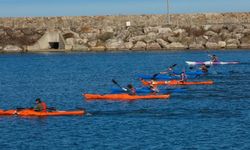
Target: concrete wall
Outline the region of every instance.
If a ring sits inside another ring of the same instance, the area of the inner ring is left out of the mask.
[[[45,32],[45,34],[34,44],[27,47],[27,50],[30,51],[47,50],[51,49],[50,44],[48,43],[53,42],[58,42],[59,44],[59,49],[65,49],[65,41],[64,41],[60,31],[52,31],[54,30]]]

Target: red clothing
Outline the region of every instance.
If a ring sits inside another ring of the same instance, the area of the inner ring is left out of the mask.
[[[47,112],[47,106],[45,102],[41,102],[42,107],[42,109],[43,107],[42,112]]]

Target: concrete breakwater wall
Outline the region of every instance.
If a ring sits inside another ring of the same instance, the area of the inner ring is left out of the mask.
[[[69,51],[73,50],[88,51],[128,50],[157,50],[180,49],[227,49],[250,48],[250,13],[207,13],[203,14],[175,14],[170,16],[171,22],[167,22],[167,15],[149,15],[127,16],[97,16],[67,17],[45,17],[23,18],[0,18],[0,52],[49,51]]]

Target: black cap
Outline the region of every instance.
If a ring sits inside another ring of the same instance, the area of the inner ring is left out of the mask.
[[[41,102],[41,99],[39,98],[37,98],[36,101]]]
[[[133,88],[132,84],[128,84],[127,86],[129,89]]]

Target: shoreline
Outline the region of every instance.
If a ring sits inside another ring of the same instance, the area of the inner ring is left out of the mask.
[[[204,50],[215,49],[250,49],[250,12],[238,13],[209,13],[187,14],[170,14],[171,22],[166,21],[167,15],[158,15],[104,16],[52,17],[37,17],[15,18],[0,18],[0,52],[16,52],[63,51],[87,51],[119,51],[128,50],[133,51],[164,50],[195,50],[200,49]]]
[[[209,51],[218,52],[236,51],[250,51],[250,49],[187,49],[168,49],[166,50],[135,50],[137,51],[129,50],[117,50],[99,51],[86,51],[74,50],[70,51],[66,50],[51,50],[37,51],[19,52],[7,51],[9,52],[0,52],[0,55],[9,54],[35,54],[52,53],[66,53],[70,54],[79,53],[132,53],[136,52],[140,53],[155,52],[186,52],[190,51],[195,52],[193,51],[202,52],[211,52]]]

